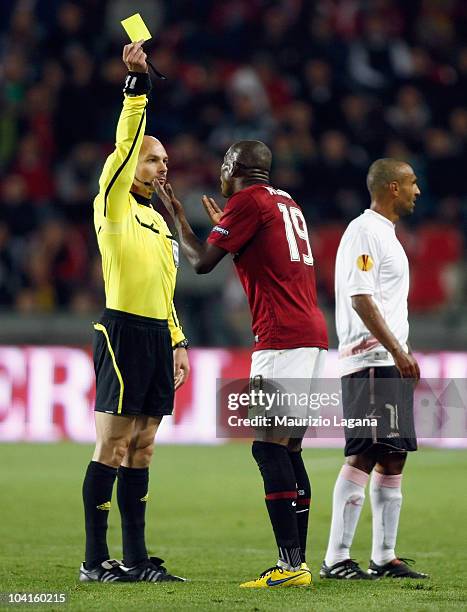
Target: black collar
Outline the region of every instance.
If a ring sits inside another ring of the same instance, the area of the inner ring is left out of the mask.
[[[131,194],[135,199],[138,203],[148,207],[152,207],[152,203],[150,198],[146,198],[137,193],[133,192],[130,192]]]

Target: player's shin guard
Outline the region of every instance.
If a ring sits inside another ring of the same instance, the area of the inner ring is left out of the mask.
[[[311,499],[311,486],[307,472],[302,457],[302,450],[295,452],[289,452],[289,456],[293,467],[295,476],[297,493],[297,499],[296,514],[300,545],[301,550],[302,562],[305,562],[309,515],[309,511]]]
[[[82,489],[85,517],[86,540],[85,563],[87,569],[93,569],[109,558],[109,554],[106,540],[107,526],[113,487],[116,475],[117,469],[92,460],[88,465]]]
[[[326,566],[330,567],[339,562],[344,561],[350,558],[350,549],[365,497],[365,487],[369,477],[367,473],[345,463],[336,481],[333,494],[333,503],[331,527],[329,541],[325,559]]]
[[[257,463],[263,478],[266,504],[272,526],[279,551],[279,559],[278,564],[285,569],[299,569],[302,561],[296,515],[296,481],[295,476],[288,452],[286,447],[274,443],[255,441],[252,447],[252,453]]]
[[[371,557],[372,561],[378,565],[384,565],[396,558],[395,551],[395,547],[402,500],[401,486],[402,474],[394,475],[386,475],[373,471],[370,486],[370,497],[372,509],[373,537],[372,535],[372,553]]]
[[[145,542],[145,514],[148,496],[149,468],[129,468],[121,466],[118,471],[117,499],[121,515],[123,554],[123,562],[125,566],[132,567],[148,558]]]

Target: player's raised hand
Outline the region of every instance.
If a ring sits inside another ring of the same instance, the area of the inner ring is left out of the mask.
[[[158,180],[154,180],[153,183],[154,189],[157,196],[161,201],[173,219],[175,220],[176,214],[175,216],[175,211],[171,201],[170,197],[166,190],[167,184],[164,186],[160,184]]]
[[[147,56],[142,47],[144,40],[131,43],[124,46],[122,58],[127,68],[131,72],[138,72],[143,73],[148,72],[148,66],[146,62]]]
[[[166,208],[174,220],[178,216],[183,212],[183,206],[179,200],[176,197],[170,184],[166,183],[163,187],[156,179],[153,183],[155,192]]]
[[[202,203],[210,220],[213,225],[217,225],[220,222],[223,212],[214,199],[205,195],[203,195],[202,199]]]
[[[165,190],[167,194],[170,199],[170,201],[175,213],[175,215],[181,215],[179,214],[183,212],[183,206],[182,204],[175,195],[172,188],[170,183],[166,183],[165,186]]]

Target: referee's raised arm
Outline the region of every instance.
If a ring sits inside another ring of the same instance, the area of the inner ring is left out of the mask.
[[[124,46],[122,58],[129,72],[124,85],[124,99],[123,108],[117,125],[115,149],[107,159],[99,180],[99,193],[95,200],[95,206],[100,214],[110,221],[119,222],[127,211],[127,197],[133,182],[139,153],[145,132],[147,95],[151,87],[146,60],[147,56],[142,47],[143,41],[138,41]]]

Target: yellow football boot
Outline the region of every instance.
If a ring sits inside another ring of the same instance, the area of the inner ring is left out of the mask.
[[[291,571],[283,569],[277,566],[272,567],[261,574],[258,579],[246,582],[239,586],[243,588],[264,588],[299,587],[305,587],[311,585],[312,581],[311,573],[306,564],[302,564],[301,568],[295,571]]]

